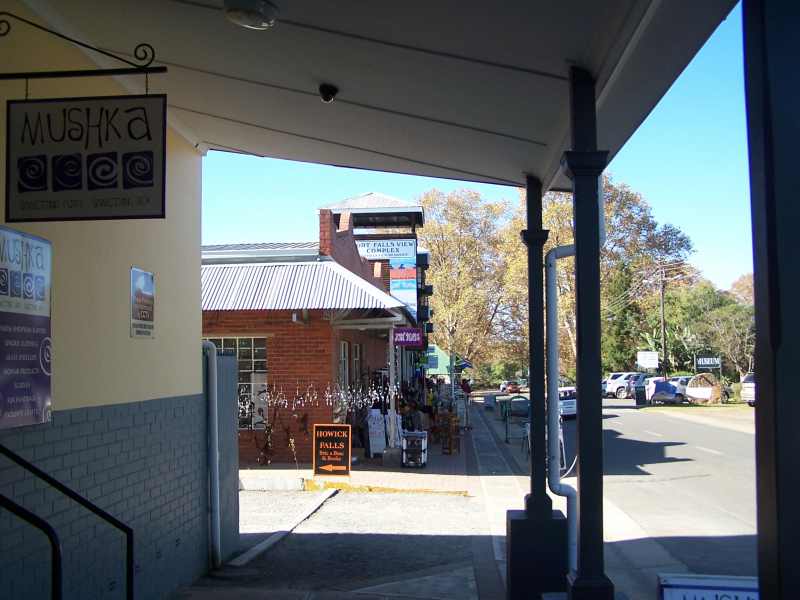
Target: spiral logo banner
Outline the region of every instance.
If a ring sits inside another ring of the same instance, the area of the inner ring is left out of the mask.
[[[0,366],[0,429],[18,427],[48,422],[51,417],[52,394],[51,390],[52,356],[50,289],[52,278],[52,246],[48,240],[0,226]]]
[[[9,168],[6,183],[6,222],[144,218],[164,218],[166,195],[166,95],[131,95],[125,96],[15,100],[7,101],[6,155]]]

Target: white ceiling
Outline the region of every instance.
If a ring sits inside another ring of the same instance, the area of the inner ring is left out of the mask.
[[[275,0],[281,10],[278,23],[269,31],[248,31],[226,22],[221,11],[222,0],[25,0],[46,22],[102,47],[129,54],[140,41],[154,45],[159,63],[168,65],[169,73],[150,78],[150,92],[167,92],[171,118],[198,145],[295,160],[415,174],[518,185],[528,172],[557,188],[567,185],[557,165],[568,136],[568,69],[573,63],[591,71],[598,80],[598,123],[600,148],[617,153],[734,4],[734,0],[538,0],[439,0],[423,2]],[[341,91],[333,104],[322,104],[316,93],[321,82],[335,83]],[[142,87],[139,78],[127,78],[126,85]]]

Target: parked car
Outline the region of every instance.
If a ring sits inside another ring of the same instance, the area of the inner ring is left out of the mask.
[[[669,379],[669,381],[676,389],[676,394],[681,395],[681,402],[686,396],[686,387],[691,379],[691,376],[674,376]]]
[[[659,378],[658,380],[653,382],[653,391],[650,397],[650,402],[658,402],[668,404],[679,404],[683,402],[685,398],[685,395],[679,392],[677,386],[670,381],[664,380],[664,378]]]
[[[509,381],[506,386],[505,391],[507,393],[514,394],[519,393],[521,389],[520,384],[516,381]]]
[[[559,412],[563,418],[572,417],[576,417],[577,409],[576,388],[573,386],[558,387],[559,397]]]
[[[500,383],[499,390],[501,392],[506,392],[506,388],[510,382],[511,381],[505,380]]]
[[[607,380],[605,391],[607,397],[615,397],[619,399],[624,399],[633,396],[633,388],[629,388],[630,380],[635,377],[641,376],[641,383],[643,386],[645,375],[635,372],[624,372],[620,373],[612,373]]]
[[[627,398],[637,398],[636,390],[640,388],[643,395],[645,392],[645,384],[647,377],[647,375],[643,373],[635,373],[627,378]],[[619,397],[619,389],[616,397]]]
[[[657,382],[664,381],[664,377],[660,376],[653,376],[645,379],[645,386],[646,400],[649,401],[653,398],[652,397],[655,392],[655,386]]]
[[[755,406],[756,400],[756,388],[755,373],[748,373],[741,381],[741,398],[751,406]]]
[[[623,372],[613,372],[608,374],[606,378],[602,380],[602,386],[604,398],[605,397],[609,396],[609,388],[613,381],[613,380],[617,379],[625,373]]]

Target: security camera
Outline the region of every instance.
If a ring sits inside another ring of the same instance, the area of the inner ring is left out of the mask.
[[[324,83],[319,86],[319,93],[320,97],[324,103],[329,103],[333,102],[339,90],[335,85],[326,83]]]

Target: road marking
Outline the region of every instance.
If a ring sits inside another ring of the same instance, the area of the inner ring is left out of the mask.
[[[702,451],[712,454],[722,456],[723,452],[709,448],[708,448],[701,446],[696,446],[696,448]]]
[[[662,434],[648,430],[643,430],[643,432],[649,435],[657,437],[663,437],[663,434]]]

